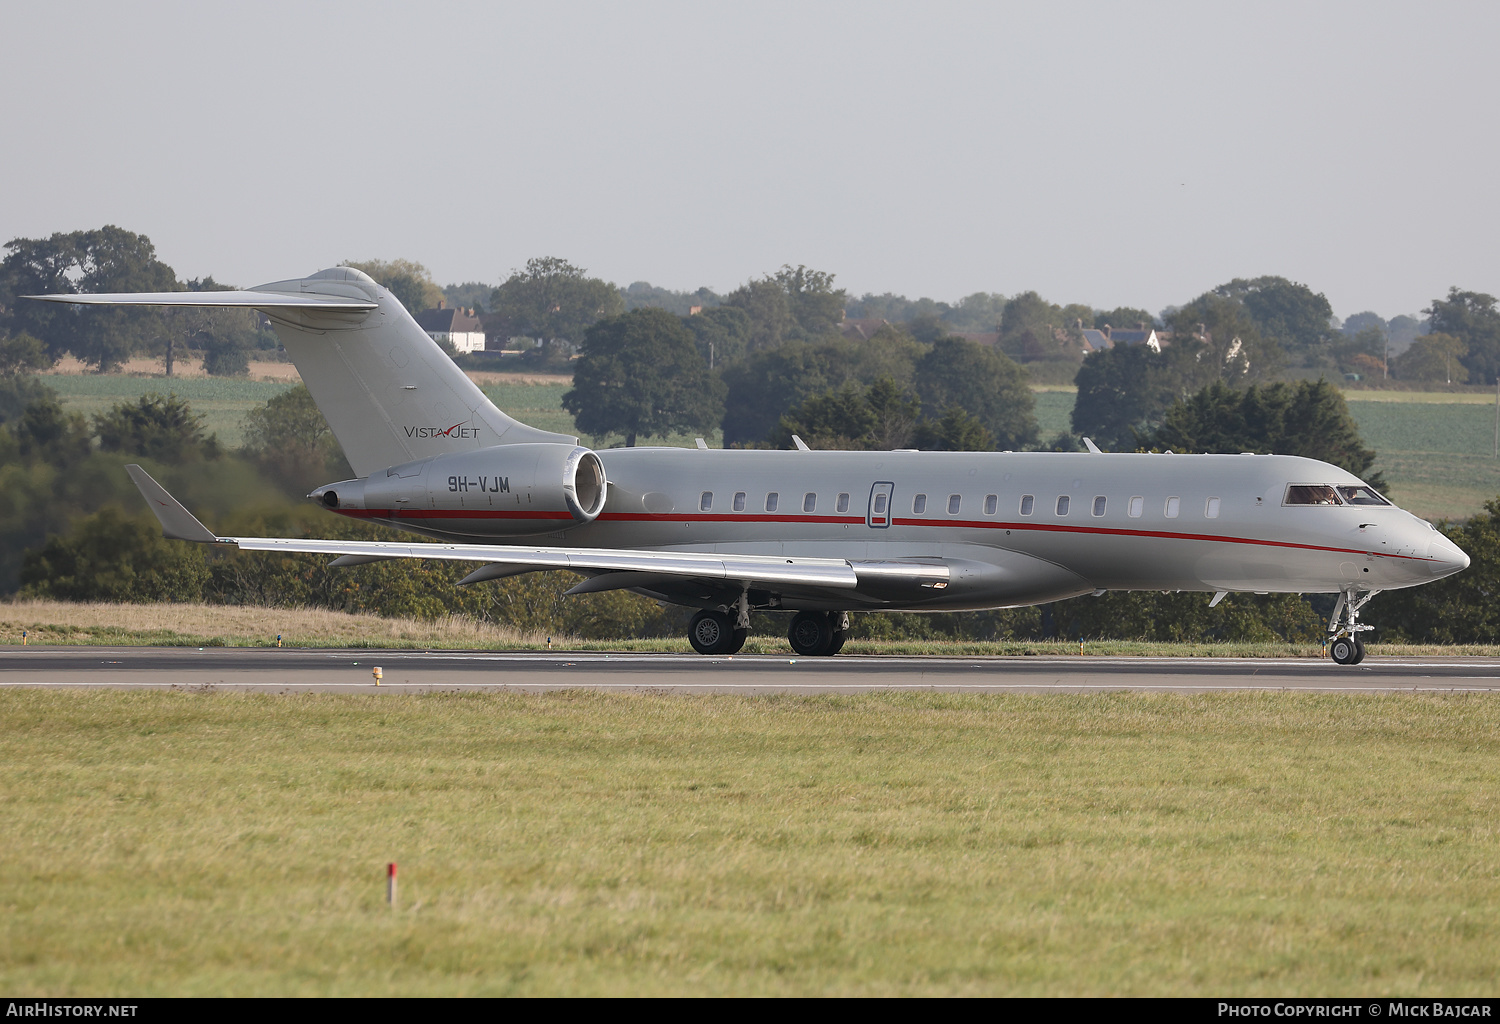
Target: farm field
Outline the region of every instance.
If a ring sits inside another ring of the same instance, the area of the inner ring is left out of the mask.
[[[246,413],[294,386],[295,382],[270,381],[219,377],[147,377],[119,374],[42,374],[40,380],[57,392],[66,411],[89,416],[104,412],[119,402],[134,402],[147,393],[174,394],[189,402],[194,411],[202,415],[206,434],[216,434],[226,448],[238,448],[244,441],[243,420]]]
[[[800,698],[549,695],[267,695],[9,690],[0,695],[6,856],[0,864],[0,987],[37,995],[854,994],[1485,996],[1493,992],[1500,876],[1500,702],[1489,696],[1135,695],[983,698],[925,694]],[[384,867],[399,864],[400,907],[384,904]]]
[[[1500,461],[1494,457],[1495,406],[1493,396],[1433,394],[1424,402],[1371,399],[1361,392],[1347,392],[1346,399],[1366,444],[1380,454],[1374,467],[1386,474],[1392,499],[1415,514],[1432,520],[1466,518],[1482,511],[1484,501],[1500,495]],[[1451,400],[1485,398],[1483,402]]]

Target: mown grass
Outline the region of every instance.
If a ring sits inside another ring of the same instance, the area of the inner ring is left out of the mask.
[[[1131,695],[1013,698],[921,694],[806,698],[554,695],[300,696],[6,690],[0,697],[4,858],[0,860],[0,988],[29,995],[306,994],[1230,994],[1491,995],[1499,925],[1500,702],[1485,696]],[[400,908],[384,906],[385,862],[399,863]]]
[[[554,650],[662,653],[691,653],[686,637],[587,640],[561,633],[525,633],[460,616],[436,619],[390,618],[317,609],[287,609],[199,604],[129,604],[46,601],[19,601],[0,605],[0,644],[187,647],[270,647],[280,640],[287,648],[527,650]],[[1128,640],[1052,641],[852,640],[842,650],[851,655],[1015,656],[1104,656],[1313,658],[1325,656],[1321,644],[1273,642],[1173,643]],[[1435,655],[1500,656],[1500,645],[1370,644],[1369,652],[1376,655],[1431,656]],[[792,651],[784,635],[756,636],[747,639],[745,654],[786,654]]]

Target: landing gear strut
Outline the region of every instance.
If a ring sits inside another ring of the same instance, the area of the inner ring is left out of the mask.
[[[1341,593],[1329,622],[1328,629],[1330,636],[1328,647],[1332,660],[1341,665],[1357,665],[1364,659],[1366,651],[1358,633],[1373,630],[1372,626],[1358,624],[1358,613],[1380,590],[1362,592],[1350,589]]]
[[[840,651],[848,637],[850,626],[848,612],[827,612],[801,611],[794,616],[788,634],[789,641],[794,651],[802,656],[832,656]]]

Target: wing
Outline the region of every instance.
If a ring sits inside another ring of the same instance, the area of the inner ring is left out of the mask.
[[[351,541],[281,538],[219,537],[209,530],[137,464],[125,467],[162,524],[164,536],[175,539],[235,545],[241,550],[337,555],[336,564],[349,565],[398,558],[419,558],[484,563],[460,583],[471,583],[524,572],[563,569],[596,576],[571,590],[577,594],[624,587],[650,589],[652,584],[672,580],[730,584],[739,587],[760,584],[772,587],[804,587],[852,590],[863,582],[945,588],[951,575],[946,564],[892,561],[853,563],[845,559],[622,549],[565,548],[501,545]],[[600,581],[598,574],[619,574]]]

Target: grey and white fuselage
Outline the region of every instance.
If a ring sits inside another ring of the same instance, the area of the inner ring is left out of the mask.
[[[1250,455],[788,451],[651,448],[589,450],[574,437],[531,428],[498,410],[419,327],[391,295],[357,270],[338,268],[244,292],[44,296],[57,302],[237,306],[265,311],[359,477],[323,486],[310,495],[333,512],[423,534],[434,543],[215,537],[141,471],[133,471],[170,537],[238,544],[243,549],[335,553],[341,565],[408,556],[480,562],[466,583],[540,569],[569,568],[588,577],[574,592],[626,589],[729,616],[743,627],[752,607],[842,613],[864,609],[931,611],[1021,606],[1114,590],[1340,594],[1351,636],[1356,609],[1376,592],[1431,582],[1467,567],[1469,557],[1427,523],[1374,495],[1355,476],[1323,462],[1290,456]]]

